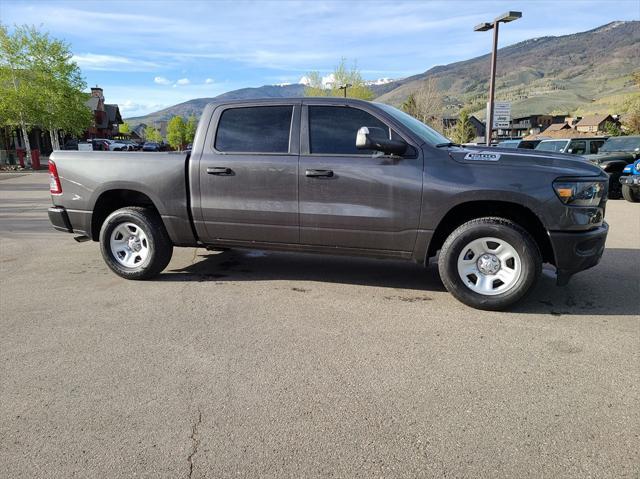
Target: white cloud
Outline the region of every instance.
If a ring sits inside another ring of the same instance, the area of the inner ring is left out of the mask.
[[[108,71],[147,71],[158,67],[157,63],[126,57],[115,55],[87,53],[83,54],[77,54],[73,56],[73,60],[82,68],[87,70]]]
[[[207,78],[204,83],[207,84],[211,84],[215,81],[211,78]]]
[[[176,84],[179,85],[188,85],[190,84],[190,80],[187,78],[184,78],[177,80]]]
[[[161,85],[168,85],[172,83],[171,80],[161,76],[156,76],[154,79],[154,83]]]

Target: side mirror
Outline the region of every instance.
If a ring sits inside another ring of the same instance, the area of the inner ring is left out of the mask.
[[[356,148],[360,150],[371,150],[380,151],[389,154],[394,154],[400,156],[406,152],[408,146],[404,141],[398,140],[392,140],[388,138],[388,134],[384,129],[376,127],[369,127],[363,126],[358,130],[356,140]]]

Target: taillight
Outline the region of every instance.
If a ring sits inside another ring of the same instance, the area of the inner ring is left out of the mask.
[[[50,179],[50,193],[53,195],[58,195],[62,194],[62,189],[59,177],[56,166],[54,162],[50,160],[48,164],[49,175]]]

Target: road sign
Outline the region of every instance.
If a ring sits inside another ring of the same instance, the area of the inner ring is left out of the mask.
[[[511,103],[503,101],[495,101],[494,104],[493,129],[502,129],[510,127],[511,115]],[[488,119],[489,106],[487,102],[487,117]]]

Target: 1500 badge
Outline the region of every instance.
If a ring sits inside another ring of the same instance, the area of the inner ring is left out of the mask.
[[[463,160],[478,161],[497,161],[501,158],[499,153],[486,152],[482,151],[480,152],[471,152],[466,154]]]

